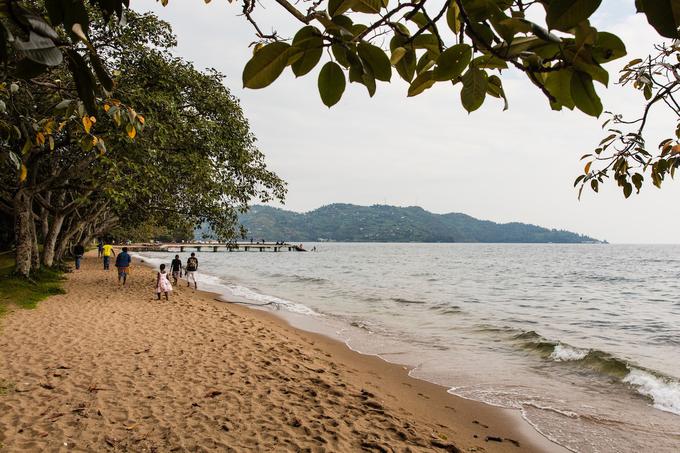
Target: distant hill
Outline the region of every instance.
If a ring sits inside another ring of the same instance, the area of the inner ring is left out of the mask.
[[[348,204],[331,204],[306,213],[298,213],[268,206],[257,205],[239,218],[248,231],[248,236],[258,240],[264,239],[270,241],[286,240],[296,242],[311,241],[366,242],[474,242],[497,243],[584,243],[601,242],[593,238],[562,230],[548,229],[533,225],[513,222],[504,224],[480,220],[461,213],[435,214],[418,207],[399,207],[383,205],[363,206]],[[197,237],[205,232],[200,230]]]

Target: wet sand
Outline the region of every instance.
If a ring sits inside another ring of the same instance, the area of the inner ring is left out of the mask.
[[[96,258],[88,255],[81,270],[69,274],[65,294],[51,297],[34,310],[14,310],[0,320],[0,452],[27,451],[302,451],[317,452],[382,451],[503,452],[565,451],[533,431],[515,411],[497,408],[449,395],[445,388],[408,377],[406,368],[353,352],[340,342],[296,329],[271,314],[216,300],[216,295],[187,288],[183,281],[176,287],[169,301],[154,299],[155,271],[135,263],[127,287],[117,286],[115,270],[102,271]]]

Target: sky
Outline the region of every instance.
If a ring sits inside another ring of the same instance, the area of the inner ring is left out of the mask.
[[[517,221],[577,232],[614,243],[677,243],[680,229],[680,181],[667,180],[660,191],[650,184],[626,201],[616,184],[605,184],[598,195],[586,190],[579,201],[572,181],[583,172],[582,155],[591,152],[607,134],[601,127],[604,117],[596,119],[576,111],[553,112],[542,94],[522,74],[506,72],[502,78],[511,108],[503,113],[500,101],[489,97],[481,109],[469,115],[460,105],[459,89],[442,83],[414,98],[406,98],[407,85],[394,72],[391,84],[381,83],[372,99],[361,84],[348,84],[342,100],[330,110],[322,104],[317,89],[318,68],[296,80],[289,68],[268,88],[257,90],[243,89],[241,73],[252,52],[248,45],[256,40],[253,28],[240,13],[240,4],[218,0],[206,5],[201,0],[171,0],[166,8],[154,0],[141,0],[132,4],[136,11],[152,11],[171,24],[180,44],[173,53],[195,63],[198,68],[215,68],[226,75],[225,84],[239,100],[269,167],[288,183],[284,208],[302,213],[332,203],[415,205],[436,213],[461,212],[481,219],[503,222]],[[628,56],[607,65],[612,80],[618,79],[616,73],[630,59],[650,53],[652,44],[661,40],[642,15],[635,15],[633,0],[605,0],[591,22],[600,30],[616,33],[627,44]],[[610,84],[608,90],[598,85],[605,109],[637,117],[642,108],[642,95],[630,88]],[[276,2],[263,0],[254,15],[264,32],[275,30],[282,36],[291,37],[299,26]],[[676,126],[671,114],[661,113],[652,116],[647,135],[650,148],[672,134]]]

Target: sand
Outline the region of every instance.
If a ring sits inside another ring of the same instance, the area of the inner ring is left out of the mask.
[[[69,274],[65,295],[52,296],[33,310],[14,310],[0,321],[0,452],[29,451],[128,451],[132,452],[213,451],[307,451],[311,452],[388,451],[499,452],[562,451],[527,427],[514,411],[503,410],[450,395],[441,387],[408,377],[404,367],[353,352],[331,339],[294,329],[281,320],[267,313],[215,300],[215,295],[177,285],[169,301],[154,299],[155,271],[140,265],[134,265],[127,287],[117,286],[115,270],[103,271],[95,257],[87,256],[81,270]]]

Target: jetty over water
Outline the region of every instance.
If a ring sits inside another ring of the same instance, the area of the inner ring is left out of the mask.
[[[148,244],[133,244],[127,246],[128,250],[134,252],[176,252],[195,251],[199,252],[203,251],[220,252],[239,252],[258,251],[262,252],[269,251],[277,252],[284,251],[290,251],[305,252],[306,250],[300,245],[285,243],[272,243],[262,242],[258,243],[244,242],[230,242],[228,243],[166,243],[162,244],[158,243]]]

